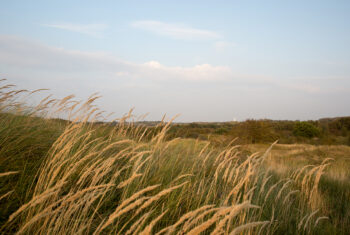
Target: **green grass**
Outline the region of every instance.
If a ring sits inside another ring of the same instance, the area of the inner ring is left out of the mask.
[[[269,151],[270,145],[262,144],[235,146],[235,142],[225,145],[216,145],[211,141],[189,138],[171,139],[168,134],[171,124],[162,123],[152,128],[125,122],[130,116],[123,117],[117,125],[95,122],[98,109],[92,113],[94,96],[86,102],[73,107],[74,103],[68,98],[60,100],[47,100],[36,107],[27,107],[25,103],[19,102],[14,94],[4,88],[0,94],[0,173],[18,172],[14,174],[0,176],[0,197],[6,195],[0,202],[0,233],[47,234],[124,234],[131,233],[154,234],[158,232],[173,234],[182,233],[203,234],[230,234],[235,232],[246,234],[344,234],[350,231],[349,146],[276,145]],[[54,113],[68,116],[78,110],[76,114],[70,116],[72,122],[49,118]],[[227,134],[221,130],[217,134]]]

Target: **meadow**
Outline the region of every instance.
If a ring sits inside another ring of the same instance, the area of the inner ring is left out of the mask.
[[[347,131],[338,138],[327,138],[318,133],[313,136],[298,136],[298,132],[294,132],[295,137],[285,138],[278,142],[276,137],[264,132],[257,132],[263,141],[233,129],[228,131],[216,128],[212,135],[184,136],[178,126],[169,121],[163,121],[151,126],[137,122],[131,111],[124,116],[113,121],[94,105],[98,96],[92,95],[87,101],[76,101],[73,95],[60,99],[54,99],[50,95],[34,106],[29,102],[40,90],[34,91],[20,90],[3,79],[0,92],[0,234],[222,234],[348,234],[350,230],[350,148],[347,144]],[[332,145],[322,142],[331,140]],[[237,139],[241,133],[244,137]],[[283,132],[278,132],[280,138]]]

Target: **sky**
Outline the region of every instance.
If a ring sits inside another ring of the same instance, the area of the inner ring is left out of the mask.
[[[333,0],[327,1],[219,1],[191,0],[181,1],[110,1],[106,0],[96,1],[24,1],[0,1],[0,77],[25,89],[49,88],[47,92],[61,98],[74,93],[78,99],[84,99],[97,91],[102,97],[97,102],[100,108],[119,117],[134,107],[136,116],[148,113],[146,120],[160,120],[164,114],[170,117],[180,114],[176,121],[183,122],[206,121],[225,121],[268,118],[273,119],[305,120],[350,115],[350,1]]]

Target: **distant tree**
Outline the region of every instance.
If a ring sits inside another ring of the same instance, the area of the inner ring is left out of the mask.
[[[198,128],[201,126],[197,123],[190,123],[189,126],[191,128]]]
[[[217,129],[214,131],[215,134],[224,135],[222,134],[226,134],[230,131],[227,129],[222,127]]]
[[[270,122],[265,120],[257,120],[249,119],[244,122],[243,127],[246,138],[249,142],[250,143],[262,143],[275,141],[277,138],[274,134],[270,125]]]
[[[296,136],[306,137],[309,138],[316,137],[320,135],[320,130],[314,125],[309,122],[298,122],[294,124],[293,134]]]

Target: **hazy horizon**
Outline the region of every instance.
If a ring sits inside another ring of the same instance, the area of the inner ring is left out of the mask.
[[[134,106],[136,115],[149,114],[145,120],[160,120],[165,113],[169,118],[181,113],[176,122],[217,122],[252,119],[295,120],[314,120],[331,117],[350,116],[349,102],[350,98],[350,30],[348,24],[350,20],[350,2],[346,1],[268,1],[262,4],[257,1],[166,1],[105,1],[101,2],[87,1],[61,1],[57,2],[37,1],[33,3],[25,1],[8,1],[0,4],[0,77],[25,89],[50,88],[47,93],[59,98],[74,93],[78,99],[84,99],[96,91],[103,97],[96,102],[102,109],[120,116]]]

